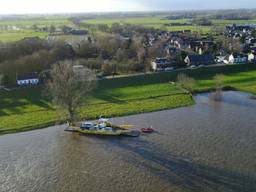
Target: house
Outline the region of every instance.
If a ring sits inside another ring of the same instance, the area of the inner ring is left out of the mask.
[[[34,72],[35,73],[30,73],[21,75],[17,75],[17,83],[19,86],[34,85],[38,85],[39,83],[39,78],[38,74]]]
[[[254,54],[253,53],[249,53],[248,56],[248,62],[250,62],[251,63],[256,61],[256,58]]]
[[[189,55],[185,58],[184,62],[188,65],[186,66],[192,66],[192,65],[196,66],[201,65],[207,65],[214,64],[215,62],[214,57],[212,55],[208,55],[204,54],[206,55]]]
[[[173,68],[174,61],[172,61],[166,58],[156,58],[155,61],[154,60],[151,64],[153,70],[156,71],[162,71],[174,69]]]
[[[73,29],[69,31],[69,34],[74,35],[87,35],[88,33],[88,31],[86,30],[77,29]]]
[[[165,48],[166,53],[170,55],[175,54],[178,52],[178,48],[170,45],[164,45],[164,50]]]
[[[226,57],[227,56],[219,55],[217,56],[216,57],[216,62],[219,63],[223,63]]]
[[[224,60],[224,63],[227,64],[240,64],[247,63],[248,59],[248,56],[247,55],[239,54],[232,54],[234,53],[231,54],[226,56]]]
[[[226,29],[230,31],[242,31],[244,32],[256,29],[256,25],[254,24],[244,24],[236,25],[238,24],[234,24],[232,25],[226,26]]]

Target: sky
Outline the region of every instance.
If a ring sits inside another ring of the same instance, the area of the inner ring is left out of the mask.
[[[192,10],[215,9],[227,9],[250,8],[256,8],[255,0],[0,0],[0,14],[15,14],[38,13],[71,13],[94,12],[108,12],[141,11],[155,11],[186,10]]]

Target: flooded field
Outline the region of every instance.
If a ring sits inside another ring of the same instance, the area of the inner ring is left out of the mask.
[[[155,133],[135,138],[122,137],[124,138],[82,136],[76,133],[63,132],[65,126],[58,126],[45,129],[22,133],[0,136],[0,192],[17,191],[22,192],[33,191],[62,191],[67,192],[72,191],[109,192],[107,191],[121,192],[157,192],[161,191],[190,192],[208,191],[213,192],[219,191],[224,192],[256,192],[256,101],[249,99],[249,94],[234,92],[225,92],[223,102],[216,102],[209,100],[208,94],[196,95],[197,105],[185,108],[111,119],[115,123],[132,123],[138,128],[152,125],[156,129]]]

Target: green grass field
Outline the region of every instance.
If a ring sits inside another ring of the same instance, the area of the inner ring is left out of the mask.
[[[41,27],[47,26],[49,27],[52,25],[56,27],[59,27],[65,25],[70,25],[72,24],[68,19],[64,18],[49,17],[49,18],[26,19],[25,17],[24,19],[17,21],[0,21],[0,42],[11,42],[20,40],[27,37],[37,37],[44,38],[49,34],[45,32],[36,32],[32,29],[34,25],[38,25],[36,26]],[[13,30],[9,28],[15,27],[19,29],[20,30]]]
[[[170,20],[159,17],[134,17],[130,18],[98,18],[94,19],[84,20],[83,23],[94,24],[106,24],[110,26],[111,25],[114,23],[128,24],[145,25],[152,25],[157,24],[155,25],[170,23]],[[172,20],[175,22],[185,22],[185,20]]]
[[[83,23],[92,24],[96,25],[99,24],[103,24],[112,25],[113,23],[128,24],[143,25],[147,27],[151,27],[159,29],[159,28],[163,28],[170,31],[189,30],[196,32],[208,33],[211,29],[212,28],[218,26],[222,26],[232,24],[256,24],[256,20],[211,20],[213,24],[213,26],[199,26],[195,25],[183,26],[170,26],[166,27],[162,26],[165,24],[176,23],[186,23],[191,21],[191,19],[185,19],[169,20],[163,17],[139,17],[135,18],[133,17],[131,18],[99,18],[84,20]]]
[[[41,32],[35,32],[31,30],[12,31],[8,30],[9,31],[0,31],[0,42],[10,42],[17,41],[23,39],[27,37],[36,37],[45,38],[48,34],[49,33]]]
[[[175,80],[179,72],[172,72],[170,73],[165,73],[151,74],[113,79],[99,81],[97,88],[90,97],[84,99],[84,104],[81,108],[81,117],[87,119],[95,119],[102,115],[109,117],[119,116],[174,108],[191,105],[194,103],[191,96],[169,82]],[[0,92],[0,133],[4,133],[13,132],[45,127],[56,123],[65,121],[66,116],[63,111],[56,110],[48,100],[42,97],[40,88],[30,88],[26,89],[22,89],[9,92]],[[196,91],[202,91],[210,89],[214,87],[213,77],[217,74],[225,74],[225,85],[234,87],[238,90],[250,92],[256,94],[256,64],[249,64],[245,65],[240,65],[213,67],[182,71],[196,79],[196,83],[195,87]]]
[[[175,86],[168,83],[168,82],[160,84],[143,84],[144,79],[140,84],[132,86],[133,79],[128,85],[126,79],[115,80],[110,80],[100,81],[98,87],[90,97],[85,98],[84,105],[81,109],[81,117],[88,119],[93,119],[98,118],[101,114],[110,117],[146,112],[179,107],[193,104],[193,101],[190,95],[186,94]],[[63,111],[57,111],[62,115],[59,115],[49,101],[41,97],[41,88],[29,88],[31,89],[14,90],[16,91],[0,93],[0,133],[12,132],[44,127],[65,120],[66,116]]]
[[[189,19],[185,19],[169,20],[162,16],[158,16],[154,17],[150,16],[146,16],[144,17],[131,17],[109,18],[101,18],[89,19],[82,21],[82,23],[93,24],[95,25],[102,24],[112,25],[114,23],[129,24],[142,25],[146,27],[151,27],[159,29],[165,29],[171,31],[187,30],[191,30],[195,32],[208,33],[214,27],[218,26],[222,26],[230,24],[256,24],[256,20],[212,20],[214,26],[199,26],[195,25],[183,26],[169,26],[165,27],[164,24],[177,23],[186,23],[192,21]],[[38,27],[49,26],[54,25],[52,26],[59,27],[65,25],[73,25],[71,21],[64,17],[55,17],[51,17],[41,18],[27,18],[25,17],[18,21],[0,21],[0,42],[4,42],[17,41],[22,39],[26,37],[33,37],[37,36],[43,38],[47,37],[47,33],[35,32],[31,30],[34,25],[37,25]],[[17,27],[21,29],[20,31],[6,29],[4,28],[13,26]]]
[[[0,27],[5,26],[11,26],[22,27],[29,28],[33,26],[33,25],[37,25],[38,27],[54,25],[54,26],[59,27],[59,26],[71,24],[71,23],[68,19],[64,18],[43,18],[27,19],[25,18],[21,20],[7,21],[0,21]]]
[[[186,23],[190,21],[189,19],[185,19],[169,20],[165,18],[161,17],[139,17],[137,18],[101,18],[85,20],[84,19],[83,23],[98,25],[99,24],[106,24],[110,26],[114,23],[127,24],[142,25],[146,27],[152,27],[157,29],[161,29],[162,28],[170,31],[189,30],[196,31],[196,32],[200,31],[204,33],[205,33],[209,32],[211,28],[206,26],[197,26],[193,25],[185,26],[169,26],[165,27],[164,24],[175,23]]]

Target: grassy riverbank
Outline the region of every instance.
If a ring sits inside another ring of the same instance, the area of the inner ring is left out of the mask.
[[[185,93],[174,85],[167,82],[165,83],[149,84],[143,83],[144,80],[140,82],[134,82],[133,78],[127,79],[121,78],[123,79],[117,79],[100,81],[97,88],[91,96],[85,99],[84,104],[86,105],[81,107],[81,118],[92,119],[98,118],[101,114],[110,117],[117,116],[121,116],[138,113],[148,112],[185,106],[192,105],[194,102],[191,96]],[[56,110],[49,101],[41,97],[41,88],[28,88],[30,89],[25,89],[8,92],[0,92],[0,134],[35,129],[44,127],[65,121],[66,116],[63,111]]]
[[[94,119],[102,115],[110,117],[117,116],[121,116],[133,114],[187,106],[194,104],[191,95],[185,93],[176,86],[169,82],[176,79],[178,72],[173,72],[169,73],[163,73],[143,75],[104,80],[100,81],[97,88],[90,97],[86,98],[84,102],[85,106],[81,106],[81,118]],[[49,101],[41,96],[41,88],[32,88],[17,90],[9,92],[0,92],[0,134],[29,130],[44,127],[65,121],[66,115],[61,111],[56,112],[56,110]],[[214,85],[213,78],[217,73],[225,74],[225,85],[233,87],[238,90],[250,92],[256,94],[256,65],[247,65],[225,66],[205,68],[183,71],[196,79],[195,91],[203,91],[211,89]]]

